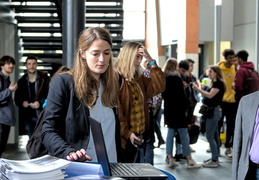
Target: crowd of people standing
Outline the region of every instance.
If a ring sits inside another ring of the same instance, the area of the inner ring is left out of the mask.
[[[20,134],[32,135],[39,113],[45,108],[42,132],[44,145],[47,149],[49,154],[54,156],[72,161],[97,161],[93,139],[88,116],[95,118],[101,123],[110,162],[147,162],[153,165],[154,153],[154,142],[158,138],[158,149],[162,144],[166,144],[166,161],[169,167],[174,167],[179,165],[176,157],[180,157],[187,160],[187,168],[218,167],[221,146],[220,135],[224,120],[226,121],[226,130],[225,155],[231,159],[234,152],[235,159],[235,169],[240,169],[237,164],[242,153],[240,146],[235,145],[239,150],[233,152],[233,140],[240,141],[241,137],[236,135],[235,124],[241,130],[239,119],[241,111],[238,107],[242,101],[242,97],[257,91],[259,86],[259,78],[252,62],[248,61],[248,51],[242,50],[236,53],[231,48],[223,51],[224,60],[216,65],[208,66],[206,76],[206,83],[202,78],[198,79],[194,76],[193,71],[195,60],[187,59],[179,61],[174,58],[167,59],[162,70],[151,56],[144,45],[134,41],[126,43],[122,48],[116,60],[112,59],[112,37],[105,28],[96,27],[83,30],[78,40],[78,48],[75,54],[73,68],[56,74],[50,82],[49,74],[37,70],[37,58],[33,56],[28,56],[25,62],[27,72],[16,82],[11,83],[9,76],[14,70],[15,60],[9,56],[3,56],[0,61],[1,68],[0,77],[0,111],[1,115],[0,122],[0,157],[5,150],[10,130],[10,126],[14,126],[16,121],[14,115],[14,101],[19,109],[19,130]],[[194,161],[191,154],[194,150],[190,145],[189,131],[193,124],[197,123],[197,119],[194,115],[194,110],[199,102],[212,109],[211,116],[203,116],[202,120],[205,124],[205,133],[211,150],[211,158],[199,164]],[[162,136],[160,128],[161,114],[164,113],[164,123],[168,130],[166,138]],[[245,160],[251,164],[259,164],[247,155]],[[176,155],[173,155],[174,143],[176,148]],[[15,92],[13,101],[11,92]],[[248,167],[247,172],[251,172]]]

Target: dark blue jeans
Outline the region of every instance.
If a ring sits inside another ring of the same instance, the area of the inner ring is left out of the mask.
[[[211,118],[207,118],[206,121],[206,137],[209,143],[212,155],[212,160],[218,160],[219,152],[220,148],[220,144],[218,128],[218,122],[221,116],[220,106],[218,106],[214,108],[214,116]]]
[[[37,121],[37,118],[32,118],[28,119],[24,124],[25,124],[25,129],[29,137],[29,139],[32,135]]]
[[[259,168],[257,168],[256,171],[256,180],[259,180]]]
[[[7,142],[9,137],[10,130],[10,126],[2,124],[0,124],[0,159],[2,155],[2,154],[6,149]]]

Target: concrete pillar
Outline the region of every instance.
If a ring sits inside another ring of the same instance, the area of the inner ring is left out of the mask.
[[[196,77],[198,76],[199,58],[198,54],[199,38],[199,0],[187,0],[183,1],[179,1],[182,12],[183,13],[178,16],[182,19],[179,21],[183,23],[178,27],[177,28],[181,29],[181,34],[179,35],[178,44],[178,58],[177,58],[179,61],[184,59],[189,58],[195,61],[195,65],[194,70],[193,72]]]
[[[165,51],[163,46],[161,46],[160,24],[159,2],[158,0],[157,0],[146,0],[146,6],[145,8],[146,12],[146,16],[145,43],[146,47],[153,58],[157,60],[158,64],[161,66],[164,64],[165,60]]]
[[[62,47],[63,52],[62,65],[64,65],[70,68],[72,67],[73,63],[74,54],[77,48],[77,41],[80,33],[85,27],[86,19],[85,15],[86,11],[85,4],[85,0],[63,0],[62,3],[62,25],[63,23],[62,30],[62,37],[63,49]]]
[[[221,35],[221,0],[215,0],[214,17],[214,64],[218,64],[216,63],[220,62],[220,56],[221,52],[220,51]]]

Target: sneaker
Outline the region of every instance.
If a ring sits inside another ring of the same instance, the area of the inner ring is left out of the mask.
[[[214,161],[210,160],[205,163],[203,163],[203,167],[211,168],[215,168],[219,166],[219,161]]]
[[[212,158],[205,160],[204,159],[203,163],[206,163],[210,161],[211,159]]]
[[[206,151],[206,152],[210,153],[211,151],[211,149],[209,147]]]
[[[179,165],[180,164],[173,159],[174,158],[169,158],[169,161],[168,166],[170,167],[174,167]]]
[[[226,148],[225,154],[228,159],[232,159],[232,149],[230,148]]]
[[[232,152],[231,148],[226,148],[225,155],[232,154]]]
[[[228,154],[225,156],[229,159],[232,159],[232,153]]]
[[[191,160],[187,160],[187,167],[188,169],[193,168],[199,168],[203,165],[199,164],[197,164],[192,158]]]

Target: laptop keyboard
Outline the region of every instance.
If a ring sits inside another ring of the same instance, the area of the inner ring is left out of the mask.
[[[130,175],[139,175],[138,171],[136,169],[132,168],[133,167],[129,164],[125,163],[119,163],[115,164],[110,164],[111,172],[113,176]]]

